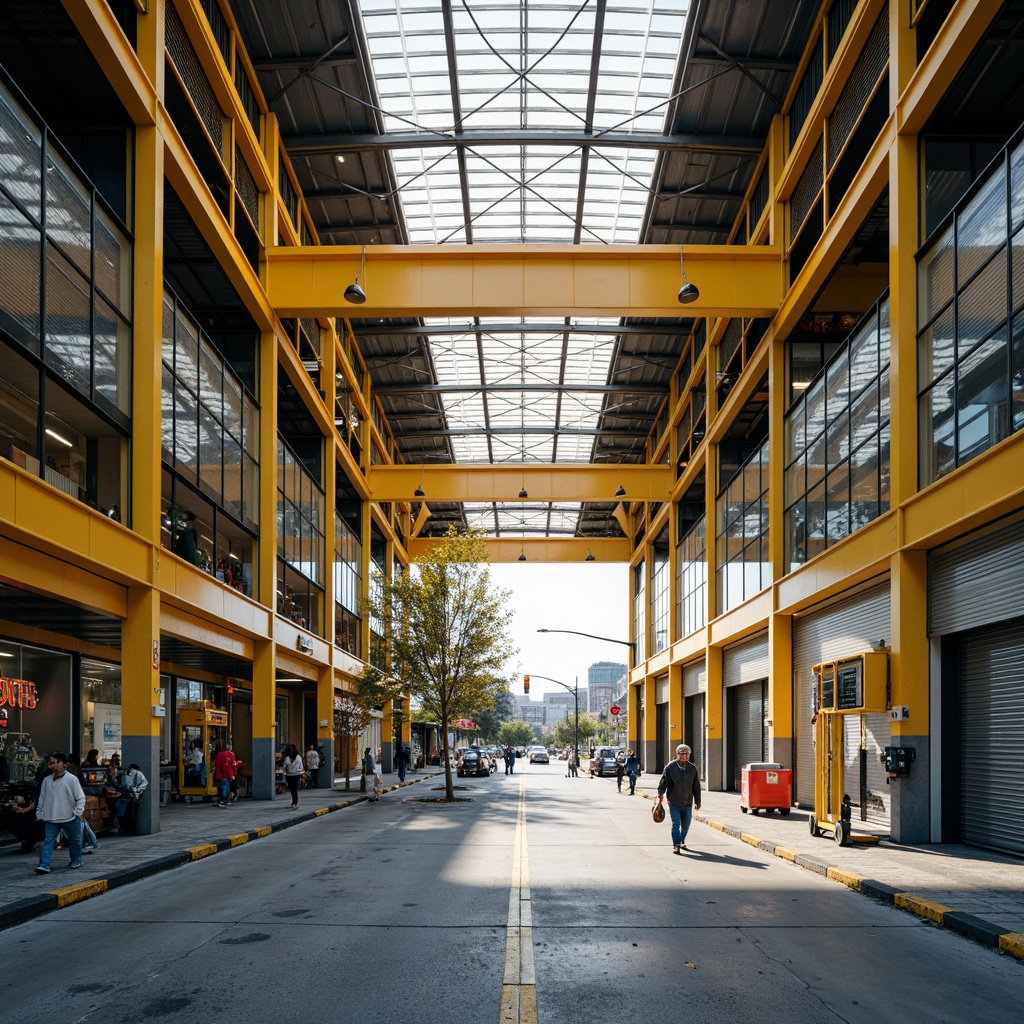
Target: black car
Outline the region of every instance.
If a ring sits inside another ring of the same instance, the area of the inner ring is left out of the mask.
[[[463,752],[458,762],[457,777],[480,776],[489,776],[491,772],[491,766],[489,758],[477,750],[470,749]]]

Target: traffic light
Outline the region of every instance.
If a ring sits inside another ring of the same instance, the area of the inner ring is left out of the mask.
[[[530,679],[529,675],[524,675],[524,694],[529,694],[530,690]]]

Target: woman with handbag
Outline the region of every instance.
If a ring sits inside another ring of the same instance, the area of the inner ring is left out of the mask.
[[[298,790],[304,768],[303,761],[295,744],[291,744],[286,748],[283,764],[285,780],[292,797],[292,809],[298,808]]]

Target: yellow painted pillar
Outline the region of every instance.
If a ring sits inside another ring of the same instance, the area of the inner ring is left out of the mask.
[[[322,762],[315,781],[316,788],[329,788],[333,786],[334,773],[333,769],[334,763],[333,703],[334,693],[334,670],[331,664],[323,664],[318,667],[317,676],[317,728],[316,739],[318,750],[322,751]]]
[[[381,756],[382,772],[389,773],[393,771],[393,733],[394,727],[393,700],[389,699],[384,702],[382,709],[381,734]]]
[[[724,716],[723,651],[721,647],[709,646],[706,650],[706,673],[707,685],[705,710],[707,738],[707,764],[706,768],[707,790],[712,791],[721,791],[724,786],[723,762],[724,754]]]
[[[682,690],[682,664],[671,664],[669,670],[669,720],[670,724],[669,739],[669,755],[674,755],[675,747],[684,741],[684,712]]]
[[[794,723],[793,700],[792,637],[792,616],[776,613],[771,616],[768,626],[769,671],[768,707],[770,759],[792,769],[794,765]]]
[[[159,808],[159,749],[162,718],[158,709],[162,708],[165,714],[172,696],[161,691],[160,668],[160,593],[152,587],[133,587],[128,590],[128,613],[122,629],[122,660],[121,748],[122,765],[126,768],[137,763],[150,784],[149,795],[140,802],[138,813],[138,834],[151,834],[160,831]]]
[[[929,642],[927,630],[927,553],[923,551],[900,551],[891,558],[891,619],[892,635],[890,661],[891,703],[894,708],[906,708],[910,717],[891,723],[892,745],[915,748],[916,757],[909,776],[890,779],[891,809],[891,834],[894,841],[904,843],[930,842],[930,719]]]
[[[276,680],[275,671],[275,660],[276,646],[272,639],[256,641],[254,648],[252,706],[252,723],[253,745],[251,760],[254,798],[258,800],[272,800],[275,796],[275,754],[278,740],[275,729],[276,710],[275,705]]]
[[[640,685],[643,687],[643,702],[644,706],[642,748],[641,758],[644,770],[649,773],[655,773],[659,772],[656,744],[656,723],[657,717],[656,706],[656,684],[654,676],[646,676]]]

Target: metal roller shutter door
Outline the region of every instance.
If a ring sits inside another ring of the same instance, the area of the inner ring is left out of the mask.
[[[804,807],[812,807],[814,796],[814,758],[813,729],[811,725],[813,676],[811,669],[816,664],[869,650],[882,639],[889,640],[891,627],[889,586],[887,582],[818,611],[795,617],[793,631],[794,704],[796,749],[794,779],[796,800]],[[870,819],[884,824],[889,822],[889,789],[879,755],[882,747],[889,745],[890,721],[887,715],[865,716],[867,759],[867,811]],[[847,744],[851,736],[860,741],[852,722],[847,722]],[[859,765],[847,765],[847,772],[854,770],[854,779],[859,778]]]
[[[706,780],[706,741],[705,718],[705,695],[701,693],[685,698],[686,710],[686,742],[692,747],[692,758],[699,772],[699,776],[702,781]]]
[[[766,633],[723,650],[723,681],[726,688],[768,678],[769,670],[768,638]]]
[[[752,762],[763,762],[765,754],[766,681],[760,680],[736,687],[731,695],[734,714],[733,735],[735,744],[733,752],[734,790],[740,791],[742,777],[741,770],[743,765]]]
[[[683,695],[689,697],[706,691],[706,671],[705,662],[701,660],[683,666]]]
[[[962,755],[961,772],[961,834],[964,842],[989,847],[1020,856],[1024,853],[1024,788],[1021,783],[1021,767],[1024,763],[1024,619],[964,636],[960,650]]]

